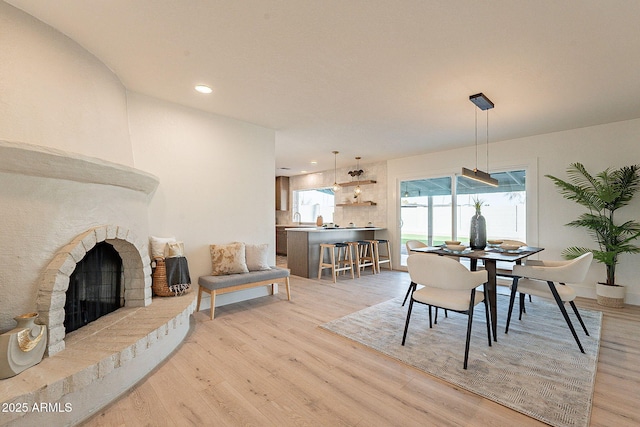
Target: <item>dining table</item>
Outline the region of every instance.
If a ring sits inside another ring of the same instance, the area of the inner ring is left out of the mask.
[[[415,248],[410,251],[417,253],[435,254],[442,256],[464,257],[470,259],[470,268],[473,272],[477,270],[479,260],[483,261],[484,267],[488,274],[488,280],[485,288],[485,292],[490,309],[490,317],[493,340],[497,342],[497,262],[503,262],[519,264],[526,258],[544,250],[544,248],[527,246],[523,246],[517,249],[511,250],[505,250],[498,247],[490,247],[488,246],[483,249],[466,249],[462,251],[453,251],[446,248],[446,246],[426,246],[428,247]]]

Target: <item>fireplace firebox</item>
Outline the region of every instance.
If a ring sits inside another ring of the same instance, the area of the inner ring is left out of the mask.
[[[95,320],[124,306],[124,295],[122,291],[123,273],[122,260],[117,250],[110,244],[106,242],[100,242],[86,254],[82,260],[78,262],[74,271],[69,277],[69,287],[66,292],[65,313],[65,319],[64,323],[65,333],[69,333],[82,327]]]

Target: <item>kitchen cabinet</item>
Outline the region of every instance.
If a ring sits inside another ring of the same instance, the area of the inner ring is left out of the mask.
[[[289,211],[289,177],[283,176],[277,176],[275,184],[275,189],[276,211]]]

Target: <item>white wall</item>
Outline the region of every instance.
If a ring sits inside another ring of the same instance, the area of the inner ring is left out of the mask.
[[[159,187],[150,198],[144,193],[112,186],[0,172],[0,333],[15,326],[14,316],[34,310],[40,276],[57,251],[86,229],[105,224],[120,225],[132,230],[144,241],[149,234],[174,235],[185,242],[193,282],[211,271],[208,244],[235,240],[270,243],[274,262],[275,220],[274,191],[275,149],[274,132],[257,126],[196,111],[127,92],[117,77],[102,63],[72,40],[30,16],[0,1],[0,139],[43,146],[94,157],[156,174],[160,179]],[[240,294],[233,297],[242,298],[254,295]],[[127,102],[131,103],[130,118]]]
[[[570,163],[581,162],[594,174],[608,167],[615,168],[640,163],[640,146],[637,141],[640,130],[640,119],[633,120],[536,136],[489,144],[490,170],[500,170],[515,167],[526,167],[528,171],[527,180],[529,198],[527,202],[527,243],[544,247],[545,251],[540,254],[540,259],[561,259],[561,251],[568,246],[574,245],[596,247],[585,231],[564,226],[584,211],[574,203],[564,199],[557,191],[551,180],[544,176],[548,174],[567,179],[566,170]],[[399,209],[395,200],[400,180],[421,177],[429,177],[460,172],[462,166],[473,167],[475,160],[474,147],[446,151],[388,161],[388,196],[389,214],[388,221],[395,242],[399,237],[398,233]],[[628,287],[626,302],[640,305],[640,255],[623,255],[617,271],[617,281]],[[595,297],[595,283],[605,279],[604,265],[594,263],[585,283],[579,286],[578,293],[583,296]],[[630,219],[640,219],[640,194],[631,205],[623,209],[619,220]]]
[[[133,159],[128,136],[125,91],[120,81],[104,64],[69,38],[25,13],[5,3],[0,1],[0,139],[57,148],[122,164],[132,167]]]
[[[185,249],[193,282],[211,271],[209,244],[223,244],[235,241],[270,244],[270,261],[275,264],[275,211],[274,188],[275,154],[275,132],[265,128],[183,107],[135,93],[128,93],[131,137],[136,167],[160,177],[160,184],[150,203],[149,214],[150,235],[173,236],[185,242]],[[243,296],[241,293],[219,296],[220,305]]]

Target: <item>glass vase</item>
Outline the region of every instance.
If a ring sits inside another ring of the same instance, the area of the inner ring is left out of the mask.
[[[486,221],[480,212],[481,211],[477,211],[471,219],[470,232],[470,247],[473,249],[484,249],[487,243]]]

